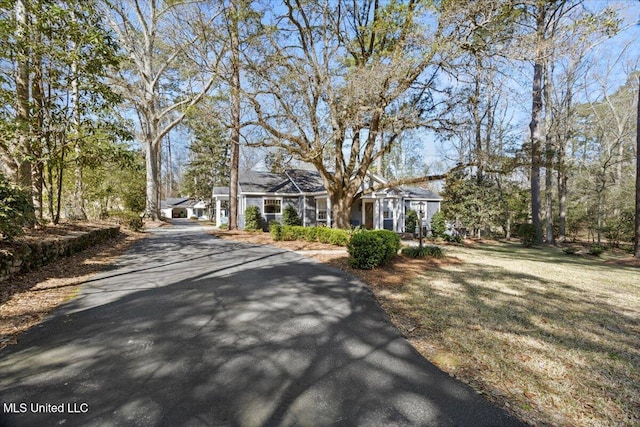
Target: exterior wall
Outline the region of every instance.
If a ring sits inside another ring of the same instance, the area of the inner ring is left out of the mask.
[[[305,226],[317,226],[316,217],[316,205],[314,197],[305,197],[306,201],[305,202],[306,207],[304,211],[303,224]]]

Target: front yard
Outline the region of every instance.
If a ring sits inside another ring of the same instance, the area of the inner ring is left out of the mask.
[[[370,271],[349,269],[345,253],[323,254],[314,253],[314,257],[357,275],[369,284],[394,323],[423,355],[444,370],[466,382],[492,400],[533,425],[576,426],[637,426],[640,422],[640,268],[623,262],[622,257],[569,256],[557,248],[526,249],[516,243],[492,243],[469,246],[447,246],[448,257],[443,260],[417,260],[399,257],[390,266]],[[269,235],[260,233],[253,238],[268,244]]]

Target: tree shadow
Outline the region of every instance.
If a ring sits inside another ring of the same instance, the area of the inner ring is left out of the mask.
[[[469,425],[521,425],[517,420],[491,405],[470,388],[454,380],[421,357],[393,327],[367,287],[342,272],[278,249],[199,239],[179,243],[160,238],[130,252],[119,264],[119,273],[105,275],[88,286],[82,296],[67,304],[45,323],[24,335],[21,343],[0,353],[0,384],[4,402],[88,403],[88,413],[33,413],[0,415],[0,425],[37,425],[64,422],[68,425],[123,424],[150,425]],[[188,256],[183,244],[217,252],[210,262],[196,255],[180,263],[167,264],[163,254],[169,248]],[[146,255],[135,258],[136,251],[143,251]]]

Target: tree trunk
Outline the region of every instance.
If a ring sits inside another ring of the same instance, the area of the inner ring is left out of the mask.
[[[546,131],[545,138],[545,212],[546,221],[545,238],[547,244],[555,244],[554,233],[553,191],[553,179],[554,145],[553,134],[551,131],[553,118],[551,113],[554,111],[551,98],[552,86],[553,65],[549,61],[545,61],[548,67],[545,71],[544,78],[544,98],[546,115],[545,116],[545,127]]]
[[[542,234],[540,218],[540,210],[541,206],[540,197],[540,167],[541,159],[540,152],[541,138],[542,140],[540,124],[542,109],[542,93],[541,89],[542,71],[542,64],[536,63],[534,67],[533,93],[532,106],[532,119],[529,126],[531,135],[531,161],[530,180],[531,202],[531,218],[536,231],[536,243],[540,243]]]
[[[229,221],[228,226],[229,230],[237,229],[238,203],[238,191],[239,157],[240,135],[240,68],[239,28],[238,24],[239,14],[239,6],[236,0],[231,0],[231,20],[232,24],[230,29],[231,57],[232,74],[231,95],[232,102],[231,109],[231,148],[229,192]]]
[[[15,181],[18,186],[27,191],[32,191],[32,176],[30,156],[32,156],[29,135],[30,125],[29,121],[30,117],[30,96],[29,85],[30,81],[29,68],[29,49],[28,12],[25,0],[17,0],[15,4],[16,28],[16,35],[20,46],[17,54],[16,63],[16,115],[18,152],[17,165],[17,169],[15,172]]]
[[[636,258],[640,258],[640,73],[638,76],[638,91],[637,114],[637,118],[636,123],[637,127],[636,132],[636,180],[635,203],[635,222],[634,255]]]
[[[74,219],[87,220],[84,201],[83,172],[82,158],[81,137],[80,97],[78,78],[78,62],[74,60],[72,64],[72,74],[73,78],[72,83],[73,115],[72,125],[74,130],[74,151],[75,157],[74,182],[74,189],[73,212]]]
[[[157,147],[155,144],[147,142],[146,146],[146,209],[145,216],[152,220],[157,220],[159,216],[158,197],[158,169],[157,171],[158,159]]]
[[[330,193],[333,220],[332,225],[333,228],[343,229],[347,230],[351,228],[351,208],[353,200],[353,197],[341,191],[335,191]],[[375,229],[375,222],[374,227]]]
[[[567,206],[567,187],[568,179],[566,174],[564,170],[564,163],[559,167],[557,179],[558,185],[558,214],[559,212],[558,227],[559,229],[558,240],[563,243],[566,239],[566,228]]]

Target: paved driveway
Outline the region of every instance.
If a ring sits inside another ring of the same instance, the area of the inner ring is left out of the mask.
[[[0,352],[0,425],[42,426],[47,425],[217,425],[248,426],[407,425],[446,426],[519,425],[516,421],[423,359],[389,322],[366,287],[349,275],[283,250],[219,240],[205,234],[200,226],[182,221],[173,227],[156,230],[150,238],[137,243],[111,270],[96,277],[85,285],[79,297],[61,307],[43,323],[22,336],[19,343]]]

